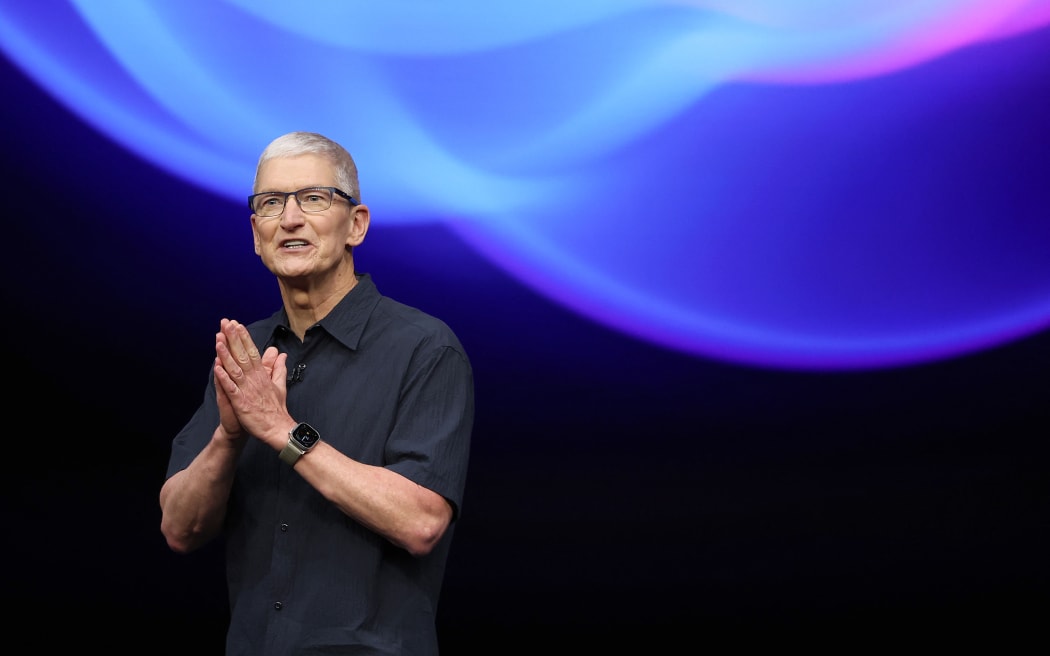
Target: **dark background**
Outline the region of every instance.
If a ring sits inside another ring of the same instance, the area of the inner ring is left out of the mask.
[[[1050,333],[1039,334],[965,357],[909,367],[837,374],[768,370],[685,356],[605,329],[543,299],[474,253],[440,225],[390,228],[376,222],[358,256],[359,268],[372,273],[381,292],[444,318],[459,334],[475,365],[478,409],[468,489],[451,556],[439,618],[444,650],[537,651],[576,645],[654,652],[681,642],[689,652],[724,641],[851,646],[918,639],[963,647],[978,638],[1045,643],[1048,540],[1046,468],[1050,430]],[[6,547],[13,618],[43,622],[33,639],[40,648],[74,645],[136,650],[148,634],[149,653],[221,653],[226,607],[219,549],[212,547],[187,557],[171,554],[160,535],[158,501],[171,439],[201,399],[220,316],[249,321],[270,314],[280,303],[275,284],[252,252],[245,208],[173,177],[118,147],[61,106],[5,60],[0,60],[3,101],[4,343],[7,352]],[[244,221],[243,237],[230,239],[229,221]]]

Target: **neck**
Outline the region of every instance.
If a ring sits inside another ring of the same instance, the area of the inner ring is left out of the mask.
[[[306,330],[325,317],[359,282],[355,274],[339,278],[334,285],[318,285],[311,281],[304,285],[298,285],[296,281],[280,280],[279,285],[284,307],[289,318],[290,327],[300,340],[304,339]]]

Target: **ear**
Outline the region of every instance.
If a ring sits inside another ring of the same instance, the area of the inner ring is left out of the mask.
[[[251,223],[253,236],[254,248],[255,253],[257,256],[261,254],[261,243],[259,234],[257,229],[256,220],[256,215],[253,213],[251,216]]]
[[[364,240],[370,224],[370,210],[366,205],[360,204],[352,207],[350,217],[350,224],[345,244],[347,249],[351,249],[356,246],[360,245]]]

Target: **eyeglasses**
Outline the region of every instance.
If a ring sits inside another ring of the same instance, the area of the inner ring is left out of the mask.
[[[248,203],[251,210],[258,216],[262,218],[268,218],[280,216],[284,210],[289,196],[294,196],[303,212],[314,213],[324,211],[331,207],[335,194],[343,197],[352,205],[360,204],[354,197],[335,187],[309,187],[292,192],[278,192],[274,191],[258,193],[248,197]]]

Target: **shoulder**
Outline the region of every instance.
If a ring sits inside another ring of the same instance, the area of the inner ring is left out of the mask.
[[[386,296],[382,296],[376,306],[372,318],[387,329],[393,329],[405,337],[411,337],[419,341],[431,342],[437,345],[451,346],[462,351],[460,341],[448,324],[441,319],[418,308],[403,303]]]

